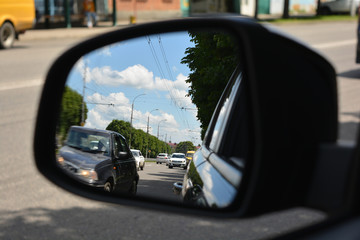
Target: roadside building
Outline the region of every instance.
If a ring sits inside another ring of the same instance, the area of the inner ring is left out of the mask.
[[[132,16],[140,20],[156,20],[182,17],[189,15],[189,4],[188,0],[116,0],[116,14],[117,20],[129,20]],[[35,3],[37,15],[37,22],[40,24],[47,21],[51,23],[60,23],[65,21],[66,14],[69,14],[72,23],[83,23],[84,19],[82,0],[35,0]],[[101,20],[112,20],[113,12],[113,0],[94,0],[96,8],[97,17]]]
[[[206,13],[231,12],[238,13],[242,15],[247,16],[254,17],[255,15],[256,0],[235,0],[231,1],[225,0],[190,0],[190,12],[194,14],[201,13]],[[258,7],[257,11],[258,15],[263,15],[278,16],[282,15],[284,7],[285,0],[258,0]],[[294,15],[315,14],[317,6],[317,0],[289,0],[289,14]]]

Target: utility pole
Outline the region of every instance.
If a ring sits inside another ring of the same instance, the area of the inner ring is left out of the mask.
[[[49,0],[45,0],[44,6],[45,8],[45,28],[48,28],[46,29],[50,28],[50,11]]]
[[[113,2],[113,11],[112,15],[113,21],[113,26],[116,26],[117,24],[117,11],[116,7],[117,8],[116,4],[116,0],[111,1]]]
[[[166,121],[168,120],[164,119],[162,120],[158,123],[157,137],[158,139],[159,137],[159,127],[161,122]]]
[[[133,99],[132,104],[131,114],[130,123],[130,128],[131,126],[130,131],[129,144],[129,148],[131,148],[131,144],[132,130],[132,121],[133,117],[134,101],[140,96],[145,95],[147,94],[142,94],[138,95]]]
[[[148,157],[148,153],[149,139],[149,119],[151,112],[159,110],[160,109],[154,109],[151,111],[150,112],[148,116],[147,125],[147,139],[146,154],[146,158]]]
[[[83,88],[82,95],[83,93],[82,109],[81,122],[81,126],[84,126],[85,122],[85,94],[86,82],[87,68],[87,64],[85,60],[84,74],[83,81]]]
[[[64,3],[64,14],[66,26],[67,28],[71,28],[71,18],[70,13],[69,0],[65,0]]]

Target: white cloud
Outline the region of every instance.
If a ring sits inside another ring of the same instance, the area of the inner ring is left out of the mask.
[[[107,66],[101,68],[97,67],[91,70],[87,68],[86,74],[88,75],[87,81],[92,81],[99,85],[113,87],[117,86],[130,87],[145,90],[146,95],[150,95],[147,90],[156,90],[150,93],[161,98],[160,92],[164,90],[166,98],[171,99],[172,103],[176,102],[176,106],[184,109],[178,109],[179,116],[176,117],[172,114],[161,110],[152,112],[150,116],[150,124],[149,133],[156,136],[160,120],[160,131],[161,139],[164,140],[166,135],[168,142],[171,138],[172,142],[191,141],[195,144],[200,143],[200,126],[195,129],[189,129],[189,125],[185,123],[183,111],[190,113],[195,118],[198,111],[194,111],[195,107],[192,103],[191,98],[185,96],[188,94],[189,84],[184,81],[188,78],[182,74],[178,74],[175,81],[155,77],[153,73],[140,64],[129,67],[122,71],[116,71]],[[91,109],[88,113],[88,117],[84,126],[101,129],[105,129],[110,122],[114,119],[124,120],[130,122],[131,108],[131,99],[128,99],[122,91],[104,96],[99,93],[95,93],[86,97],[86,101]],[[133,126],[146,132],[147,121],[150,111],[144,112],[134,108],[133,115]],[[84,72],[84,61],[80,60],[76,67],[78,71]],[[150,100],[157,100],[155,98]]]
[[[82,79],[86,76],[85,78],[87,83],[89,83],[91,80],[91,75],[90,68],[88,66],[90,61],[86,59],[85,61],[84,58],[80,58],[75,65],[75,69],[81,74]]]
[[[111,56],[110,46],[106,46],[108,47],[104,47],[99,50],[99,54],[102,55],[107,56]]]
[[[103,96],[98,93],[94,93],[93,95],[87,96],[86,100],[90,103],[94,103],[100,105],[106,105],[106,104],[110,105],[125,106],[129,106],[130,104],[130,102],[128,98],[121,92],[117,93],[112,93],[108,96]]]
[[[182,74],[178,75],[175,81],[172,81],[167,79],[163,79],[159,77],[155,77],[153,72],[149,71],[148,69],[138,63],[137,65],[131,66],[122,71],[113,70],[110,66],[96,67],[86,72],[88,79],[95,82],[98,84],[108,86],[126,86],[133,87],[137,89],[155,90],[164,91],[169,91],[170,89],[187,90],[189,86],[185,81],[188,78]],[[84,74],[84,62],[80,61],[77,65],[77,70]]]
[[[130,122],[131,114],[131,104],[128,98],[121,92],[119,93],[113,93],[108,96],[103,96],[98,93],[92,94],[94,95],[87,96],[86,100],[88,105],[95,104],[94,108],[89,111],[85,126],[88,127],[101,129],[105,129],[110,122],[114,119],[124,120]],[[149,116],[149,112],[142,112],[138,110],[134,109],[133,114],[133,127],[146,131],[148,116],[150,125],[149,133],[156,136],[158,127],[160,122],[161,129],[165,129],[172,132],[178,132],[180,126],[173,115],[165,112],[160,111],[160,116],[159,114],[155,115],[153,113]]]

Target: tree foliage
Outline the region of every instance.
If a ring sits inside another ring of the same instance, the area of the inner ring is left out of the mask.
[[[196,149],[196,148],[191,141],[184,141],[177,144],[175,152],[179,153],[183,153],[186,154],[187,151],[195,151]]]
[[[140,150],[146,156],[146,150],[150,151],[148,156],[152,158],[156,157],[158,153],[170,153],[171,149],[169,145],[163,141],[161,141],[156,137],[146,133],[142,130],[131,127],[130,123],[122,120],[118,120],[114,119],[105,129],[117,132],[124,136],[127,141],[130,139],[130,130],[132,134],[131,143],[131,148]]]
[[[186,56],[182,59],[181,63],[186,64],[191,71],[186,82],[190,83],[189,95],[198,109],[197,117],[201,124],[202,131],[200,136],[203,138],[217,103],[231,75],[236,68],[239,57],[237,44],[231,36],[231,35],[219,32],[218,33],[200,32],[196,33],[189,33],[192,41],[196,46],[187,48],[185,52]]]
[[[82,116],[82,112],[83,96],[78,93],[74,90],[67,86],[65,87],[62,100],[59,120],[57,129],[57,133],[62,141],[65,138],[70,127],[74,125],[81,125]],[[88,110],[85,103],[84,112],[84,122],[87,118],[87,114]]]

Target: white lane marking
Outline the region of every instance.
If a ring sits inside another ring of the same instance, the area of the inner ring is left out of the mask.
[[[35,80],[30,80],[13,83],[1,83],[0,86],[0,91],[12,90],[17,89],[31,87],[39,86],[43,84],[44,82],[43,80],[37,79]]]
[[[353,45],[357,43],[357,41],[356,39],[352,39],[350,40],[346,40],[334,42],[324,43],[320,44],[316,44],[312,45],[312,47],[318,49],[322,49],[333,48],[340,47],[348,45]]]

